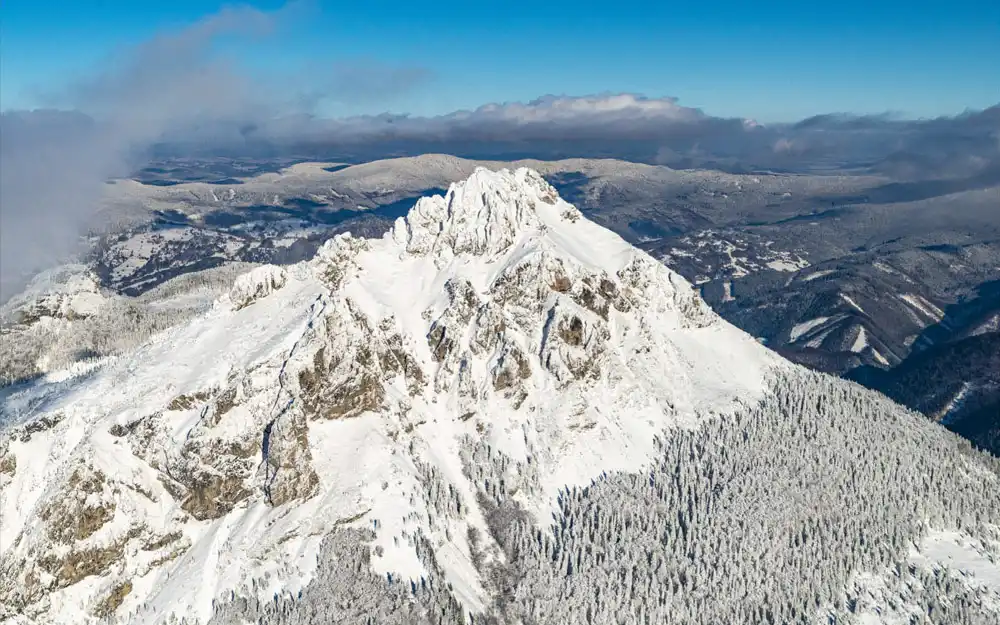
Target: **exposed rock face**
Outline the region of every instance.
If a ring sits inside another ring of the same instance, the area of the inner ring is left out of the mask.
[[[47,554],[39,560],[40,569],[55,583],[49,588],[61,589],[74,584],[87,577],[100,574],[108,570],[124,556],[125,542],[118,542],[104,547],[96,547],[70,551],[64,555]]]
[[[167,407],[168,410],[173,410],[177,411],[188,410],[209,398],[209,394],[205,392],[197,392],[191,395],[180,395],[174,398]]]
[[[267,503],[273,506],[280,506],[297,499],[302,500],[309,498],[317,492],[319,478],[312,466],[312,455],[309,444],[307,420],[301,412],[297,411],[277,420],[265,434],[268,447],[266,458],[266,480],[264,485]]]
[[[183,477],[182,487],[171,493],[178,497],[182,497],[180,507],[197,520],[207,520],[219,518],[230,512],[240,502],[249,497],[251,493],[244,485],[245,477],[237,475],[216,475],[206,470],[195,470]]]
[[[564,303],[549,310],[544,332],[544,339],[540,353],[543,366],[561,382],[566,382],[570,380],[595,379],[600,375],[600,358],[605,351],[610,334],[603,320],[582,310],[571,303]]]
[[[105,618],[201,610],[234,584],[308,578],[311,554],[334,527],[368,528],[372,534],[370,566],[382,576],[463,578],[460,601],[476,607],[493,588],[486,572],[505,558],[485,519],[503,503],[480,498],[462,471],[462,451],[471,439],[495,446],[539,478],[519,491],[525,507],[543,517],[560,489],[612,469],[638,469],[655,450],[653,436],[707,410],[723,410],[763,392],[763,378],[775,359],[748,337],[719,322],[684,280],[583,217],[533,171],[479,172],[441,197],[424,198],[378,242],[341,235],[325,243],[312,261],[285,268],[261,267],[237,279],[229,295],[234,306],[219,306],[45,400],[46,412],[0,442],[0,512],[13,521],[0,528],[2,565],[0,603],[47,622],[71,622],[81,611]],[[192,597],[189,609],[170,604],[177,596]],[[217,586],[199,585],[200,572],[219,581]],[[733,358],[743,363],[740,376],[728,371]],[[42,463],[21,463],[32,455],[49,459]],[[512,468],[503,484],[520,483]]]
[[[255,474],[260,449],[259,440],[248,432],[237,436],[222,436],[216,432],[207,418],[212,407],[207,399],[191,402],[173,400],[170,404],[174,409],[156,413],[133,424],[125,433],[134,454],[145,461],[158,472],[157,479],[169,496],[178,502],[180,509],[198,520],[216,519],[232,511],[234,507],[252,495],[253,487],[250,482]],[[177,447],[169,445],[170,422],[178,412],[203,416]]]
[[[364,340],[364,331],[371,331],[366,318],[355,313],[345,318],[327,317],[328,333],[334,343],[317,350],[313,358],[313,367],[299,372],[299,383],[306,412],[314,418],[335,419],[350,418],[375,409],[382,405],[385,396],[379,359],[371,344]],[[354,331],[355,326],[362,328],[360,332]]]
[[[38,506],[35,524],[31,533],[19,535],[14,547],[20,547],[27,557],[13,560],[5,550],[0,559],[0,575],[10,583],[0,586],[0,604],[31,612],[30,607],[47,593],[71,586],[90,576],[107,573],[119,564],[129,544],[142,533],[144,525],[141,520],[126,521],[119,507],[129,508],[128,497],[121,482],[109,479],[102,471],[91,464],[79,462],[67,468],[68,474],[64,481],[55,483],[61,488]]]
[[[386,401],[386,384],[400,375],[412,395],[418,393],[424,384],[424,374],[416,359],[409,351],[392,318],[384,318],[377,323],[366,315],[350,298],[334,296],[330,311],[317,324],[317,332],[321,333],[320,345],[313,355],[311,365],[301,369],[298,374],[298,387],[306,414],[313,419],[347,419],[381,408]]]
[[[47,523],[47,534],[53,542],[69,544],[87,539],[114,517],[116,505],[110,488],[103,473],[91,467],[83,465],[74,470],[67,481],[65,491],[60,497],[40,511],[39,518]]]
[[[9,440],[3,437],[0,441],[0,492],[16,473],[17,467],[17,459],[15,455],[9,448]]]
[[[108,595],[96,607],[93,614],[99,618],[107,618],[112,616],[116,610],[122,603],[127,595],[132,592],[132,582],[126,581],[115,586]]]

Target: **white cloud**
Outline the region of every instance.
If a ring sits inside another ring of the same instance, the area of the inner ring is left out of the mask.
[[[700,110],[679,105],[676,98],[649,98],[633,94],[622,93],[579,97],[561,96],[546,96],[527,103],[487,104],[469,113],[456,113],[446,117],[491,121],[503,120],[521,124],[542,122],[551,123],[567,121],[583,122],[594,119],[606,121],[614,118],[656,120],[668,122],[689,122],[707,118]]]

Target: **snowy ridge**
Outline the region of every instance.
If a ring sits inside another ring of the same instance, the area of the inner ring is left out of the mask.
[[[13,323],[32,324],[41,321],[50,325],[54,322],[85,318],[96,313],[105,302],[105,298],[101,293],[97,278],[84,265],[67,265],[41,273],[33,279],[24,292],[13,297],[0,308],[0,320]]]

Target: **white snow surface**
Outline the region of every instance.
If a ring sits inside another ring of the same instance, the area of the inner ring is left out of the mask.
[[[858,332],[850,349],[851,352],[860,353],[869,345],[865,326],[857,326]]]
[[[952,529],[933,529],[911,548],[908,559],[909,565],[953,579],[953,583],[978,591],[981,607],[990,612],[1000,621],[1000,542],[975,538],[963,531]],[[868,572],[856,574],[850,584],[858,598],[856,613],[861,625],[907,625],[926,616],[924,607],[910,595],[921,586],[920,579],[904,568],[899,581],[900,572],[889,570],[876,574]]]
[[[260,267],[237,281],[231,296],[242,308],[221,300],[202,316],[157,336],[129,355],[100,362],[88,375],[58,377],[59,383],[37,385],[4,400],[2,412],[57,421],[53,427],[8,440],[17,470],[0,482],[0,560],[34,571],[40,554],[124,545],[111,567],[58,590],[42,575],[45,599],[30,608],[32,623],[97,623],[93,608],[120,582],[131,579],[132,586],[113,622],[160,623],[171,614],[208,618],[213,600],[256,581],[261,597],[300,587],[312,577],[321,538],[339,525],[374,528],[374,570],[416,579],[426,573],[410,539],[418,530],[442,546],[435,553],[467,609],[480,609],[484,599],[463,528],[453,528],[447,541],[442,522],[430,523],[417,463],[433,466],[469,501],[476,501],[458,455],[465,437],[480,437],[516,459],[540,463],[544,492],[517,496],[545,524],[559,488],[585,484],[605,470],[640,470],[655,452],[653,437],[665,429],[691,426],[709,412],[724,413],[762,396],[770,370],[790,365],[710,311],[684,279],[580,214],[531,169],[495,171],[478,167],[466,181],[452,185],[446,195],[424,198],[380,240],[359,240],[343,234],[328,242],[313,260],[283,269]],[[403,376],[385,374],[385,397],[378,408],[345,418],[308,418],[307,449],[290,472],[314,471],[319,483],[313,493],[272,507],[265,496],[263,468],[245,479],[251,495],[218,518],[197,520],[180,508],[182,502],[165,488],[164,467],[199,443],[211,449],[260,440],[267,428],[303,408],[296,372],[308,370],[320,348],[332,351],[379,345],[397,335],[427,382],[414,391]],[[72,474],[82,468],[102,472],[109,484],[96,498],[114,504],[112,517],[93,534],[68,545],[49,539],[40,516],[43,507],[61,502]],[[496,388],[496,376],[514,350],[524,354],[531,371],[518,382],[525,395],[519,403]],[[159,425],[142,454],[113,432],[151,419]],[[620,295],[603,316],[579,303],[582,289],[605,289],[604,280]],[[223,389],[238,389],[236,405],[213,424],[205,422]],[[433,322],[446,326],[451,351],[441,359],[428,339]],[[449,287],[472,285],[464,297],[475,300],[466,317],[449,295]],[[148,550],[140,545],[176,532],[182,536],[171,546]],[[582,328],[580,345],[559,336],[578,321]],[[793,339],[826,320],[819,318],[793,328]],[[470,520],[487,534],[482,516],[474,511]],[[195,398],[190,406],[171,403],[180,396]]]
[[[886,367],[891,366],[889,362],[878,350],[873,348],[872,351],[872,356],[881,364]]]
[[[947,403],[935,414],[930,416],[943,425],[948,426],[954,421],[954,417],[972,390],[973,392],[976,388],[970,381],[964,381],[961,387]]]
[[[835,270],[819,270],[811,273],[805,276],[802,280],[806,282],[821,278],[828,275],[835,273]]]
[[[735,298],[732,294],[732,281],[725,281],[723,285],[724,291],[722,301],[727,302],[735,301]]]
[[[821,316],[795,325],[791,330],[789,335],[789,339],[792,343],[804,335],[827,322],[831,318],[827,317]]]
[[[934,322],[940,321],[944,316],[944,311],[920,295],[907,293],[899,295],[899,297],[917,311],[923,314]]]
[[[777,271],[786,272],[794,272],[798,271],[804,267],[808,267],[809,263],[801,259],[792,260],[782,259],[767,262],[767,267]]]
[[[859,306],[851,297],[843,293],[840,293],[840,297],[848,304],[861,313],[865,313],[864,309]]]

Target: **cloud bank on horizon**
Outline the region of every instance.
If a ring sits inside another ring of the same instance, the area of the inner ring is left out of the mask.
[[[713,117],[698,109],[681,105],[675,97],[654,98],[625,93],[584,96],[544,96],[528,103],[490,103],[470,111],[459,111],[435,117],[415,117],[389,114],[333,119],[310,116],[291,116],[260,122],[248,135],[288,141],[307,140],[330,144],[400,139],[454,141],[472,140],[516,143],[521,141],[636,140],[668,144],[673,140],[701,145],[704,152],[712,151],[703,143],[723,139],[718,151],[725,152],[726,146],[750,147],[759,153],[806,152],[849,142],[859,146],[866,142],[881,141],[886,152],[891,150],[888,139],[901,150],[917,141],[946,141],[959,137],[981,144],[980,149],[995,148],[1000,131],[1000,104],[982,111],[970,111],[955,116],[923,120],[896,119],[890,116],[855,116],[848,114],[822,114],[794,123],[761,125],[751,119]],[[829,137],[830,142],[819,141],[820,136]]]
[[[30,275],[64,260],[79,248],[79,239],[95,213],[106,179],[124,175],[142,164],[147,150],[163,137],[205,119],[225,119],[265,115],[265,108],[253,98],[252,82],[210,52],[212,43],[222,36],[255,36],[270,30],[281,15],[264,13],[251,8],[226,9],[178,32],[165,33],[132,49],[94,74],[50,95],[53,101],[62,105],[64,110],[9,111],[0,116],[0,266],[0,303],[18,291]]]
[[[910,121],[886,116],[819,115],[796,123],[761,125],[747,119],[715,117],[668,97],[656,98],[627,93],[580,96],[544,96],[530,102],[495,103],[433,117],[388,114],[330,118],[315,114],[321,101],[363,102],[375,107],[395,94],[426,85],[434,76],[420,67],[391,67],[372,62],[350,62],[300,75],[295,80],[249,75],[216,51],[213,44],[221,38],[278,37],[291,8],[269,13],[247,8],[226,9],[182,30],[161,35],[132,49],[93,75],[55,94],[57,109],[3,112],[0,119],[0,303],[18,290],[28,276],[71,255],[94,216],[106,180],[140,169],[152,154],[369,159],[434,152],[481,158],[613,157],[681,167],[709,167],[733,171],[853,168],[905,179],[947,177],[1000,176],[1000,105],[951,117]]]

